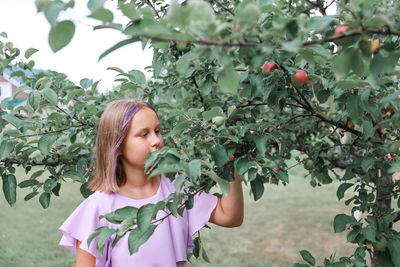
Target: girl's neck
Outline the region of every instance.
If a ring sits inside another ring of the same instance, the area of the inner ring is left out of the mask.
[[[118,189],[118,193],[124,196],[129,197],[135,199],[141,199],[148,198],[156,194],[161,182],[161,177],[160,175],[153,177],[149,179],[142,173],[129,173],[126,177],[126,183]]]

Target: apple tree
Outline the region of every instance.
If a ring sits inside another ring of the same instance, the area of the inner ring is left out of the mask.
[[[110,67],[116,74],[117,89],[101,94],[95,89],[98,83],[84,77],[78,86],[67,79],[66,75],[52,71],[32,72],[35,62],[28,59],[36,49],[28,49],[23,55],[4,37],[0,44],[0,71],[7,69],[24,81],[18,92],[29,91],[27,106],[7,106],[7,99],[1,103],[1,118],[0,171],[5,199],[12,205],[17,197],[15,166],[22,166],[31,178],[19,183],[18,187],[29,187],[33,190],[24,200],[37,197],[44,208],[49,205],[51,197],[58,195],[64,182],[71,179],[82,183],[81,192],[85,197],[91,193],[86,186],[92,171],[92,149],[96,132],[96,123],[107,103],[119,98],[138,97],[149,102],[157,109],[163,125],[165,148],[148,156],[147,171],[152,174],[166,173],[172,180],[179,171],[175,182],[177,193],[151,207],[152,212],[128,208],[115,211],[101,218],[117,224],[118,229],[99,229],[91,237],[100,236],[104,242],[97,242],[98,251],[102,251],[105,240],[114,235],[116,241],[125,234],[132,235],[131,254],[138,250],[140,237],[149,236],[156,226],[155,215],[161,209],[167,210],[168,216],[178,216],[186,208],[191,208],[194,194],[217,187],[221,194],[227,194],[234,168],[250,186],[254,200],[261,199],[265,186],[290,184],[288,170],[293,159],[307,170],[310,186],[323,186],[338,180],[337,196],[340,201],[348,189],[357,192],[344,203],[354,205],[351,214],[337,214],[333,221],[334,232],[347,232],[347,241],[357,245],[353,255],[331,256],[321,261],[320,266],[367,266],[367,257],[373,266],[400,266],[400,233],[393,227],[400,219],[400,183],[396,172],[400,172],[399,92],[400,2],[391,0],[242,0],[135,1],[121,0],[112,2],[129,22],[124,24],[114,19],[114,12],[104,6],[106,0],[89,0],[87,4],[94,28],[99,30],[106,28],[122,32],[126,37],[102,54],[99,59],[126,45],[137,42],[152,48],[154,53],[150,80],[139,70],[123,70],[114,65]],[[51,26],[48,38],[50,47],[56,52],[73,40],[76,21],[59,19],[59,14],[74,7],[74,1],[36,0],[37,9],[44,14]],[[315,266],[316,261],[310,252],[303,250],[301,255],[307,264],[298,263],[293,266]],[[198,257],[202,249],[198,246],[193,253]],[[364,213],[361,219],[352,216],[358,212]]]

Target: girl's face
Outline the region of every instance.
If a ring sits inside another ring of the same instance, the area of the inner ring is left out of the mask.
[[[125,170],[139,170],[143,172],[146,160],[149,153],[154,152],[162,148],[164,144],[160,131],[160,126],[158,118],[156,114],[151,108],[143,107],[135,114],[131,122],[130,127],[122,145],[122,149],[120,153],[122,164]]]

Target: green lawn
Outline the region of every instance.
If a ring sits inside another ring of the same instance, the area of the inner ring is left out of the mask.
[[[313,188],[308,185],[308,179],[304,179],[305,172],[301,169],[295,169],[290,176],[290,184],[285,187],[267,184],[265,190],[264,197],[255,203],[248,194],[249,190],[245,187],[245,220],[242,226],[238,228],[230,229],[213,226],[202,231],[203,242],[212,264],[207,266],[290,266],[301,259],[299,251],[303,249],[309,250],[317,259],[319,263],[336,250],[338,259],[341,256],[351,256],[353,249],[353,244],[345,244],[345,233],[337,234],[333,232],[332,222],[335,215],[350,210],[342,202],[337,201],[336,192],[337,184]],[[30,201],[24,202],[23,197],[30,191],[19,189],[17,203],[11,208],[1,196],[0,209],[0,266],[74,266],[74,253],[57,246],[61,235],[57,230],[60,225],[83,199],[79,192],[79,184],[65,184],[60,191],[61,196],[57,198],[53,197],[49,208],[45,210],[40,206],[37,197]],[[207,265],[201,259],[188,266],[203,266]]]

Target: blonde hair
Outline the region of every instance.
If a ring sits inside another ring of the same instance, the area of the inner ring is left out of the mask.
[[[97,190],[109,193],[118,191],[119,187],[126,183],[126,177],[119,156],[123,142],[128,132],[132,119],[138,110],[146,106],[155,112],[154,108],[149,104],[143,101],[136,99],[131,100],[118,100],[109,104],[104,111],[100,119],[98,127],[95,149],[95,170],[94,175],[88,187],[93,191]]]

